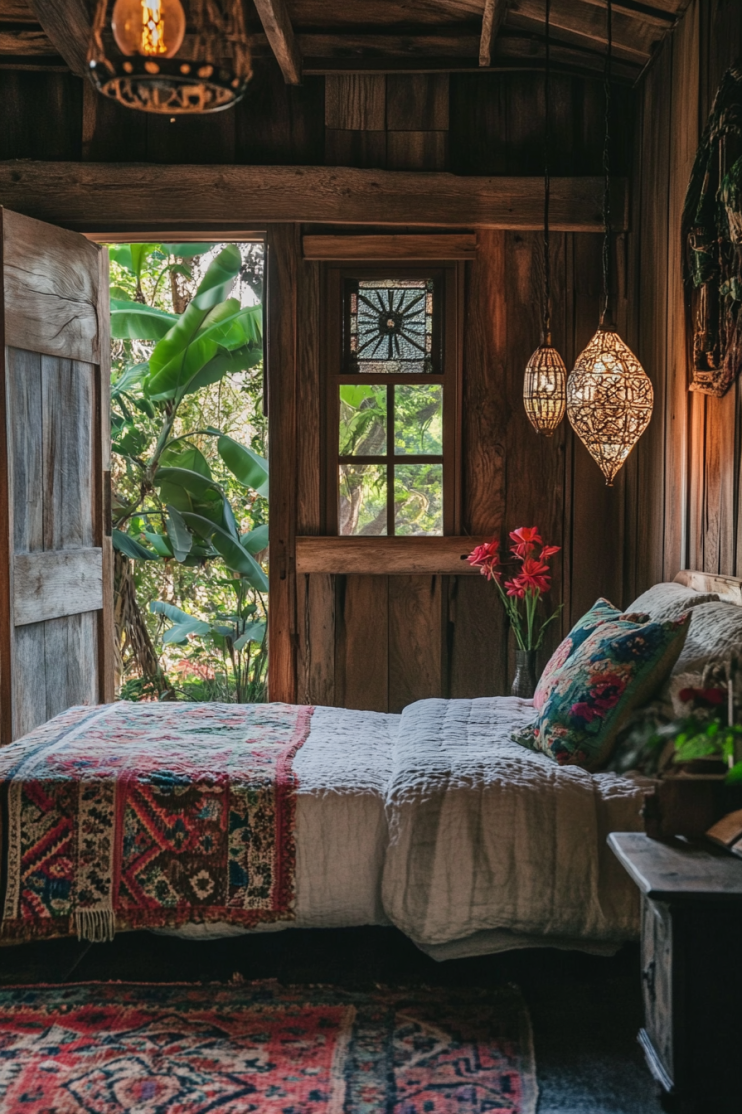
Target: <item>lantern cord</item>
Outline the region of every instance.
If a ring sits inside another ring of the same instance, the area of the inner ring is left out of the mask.
[[[611,135],[610,131],[612,58],[612,0],[607,0],[607,47],[604,71],[605,117],[603,156],[604,187],[603,208],[604,237],[602,254],[603,286],[604,299],[600,321],[601,327],[610,323],[611,248],[611,208],[610,157]]]
[[[545,116],[544,133],[544,296],[543,306],[542,342],[547,345],[551,345],[551,293],[550,270],[550,230],[549,226],[550,206],[550,114],[551,110],[550,101],[551,87],[550,60],[550,14],[551,0],[545,0],[545,70],[544,93]]]

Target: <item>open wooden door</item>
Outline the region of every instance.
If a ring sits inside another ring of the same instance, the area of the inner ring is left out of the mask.
[[[107,252],[81,236],[0,208],[0,539],[0,742],[8,743],[72,705],[113,700],[112,559],[110,531],[110,445],[109,418],[110,360]]]

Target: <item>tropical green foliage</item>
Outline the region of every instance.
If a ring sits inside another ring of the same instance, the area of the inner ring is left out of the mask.
[[[141,698],[155,690],[162,694],[244,701],[265,698],[267,576],[260,560],[267,547],[268,466],[265,457],[265,423],[262,411],[262,250],[259,245],[132,244],[112,247],[111,329],[113,338],[112,425],[114,454],[113,542],[117,553],[119,602],[128,600],[126,576],[133,575],[136,607],[119,606],[124,697]],[[150,655],[135,652],[149,638],[158,661],[154,668]],[[147,624],[139,633],[126,630],[126,622]]]

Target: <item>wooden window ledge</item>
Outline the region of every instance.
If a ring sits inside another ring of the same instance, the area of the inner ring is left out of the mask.
[[[445,575],[480,575],[480,570],[469,565],[465,559],[473,549],[492,537],[365,537],[361,536],[321,537],[296,537],[296,573],[318,573],[367,575],[420,574]]]

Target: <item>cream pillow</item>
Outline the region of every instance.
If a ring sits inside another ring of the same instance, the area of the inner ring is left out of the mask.
[[[689,610],[703,604],[720,600],[716,593],[704,593],[674,582],[666,582],[655,585],[643,593],[627,608],[627,612],[647,612],[652,620],[661,622],[676,619]]]
[[[732,654],[742,654],[742,607],[728,602],[718,601],[705,603],[692,608],[690,626],[684,646],[672,673],[701,673],[709,662],[728,660]]]

